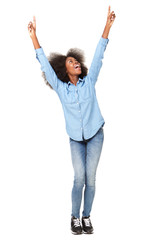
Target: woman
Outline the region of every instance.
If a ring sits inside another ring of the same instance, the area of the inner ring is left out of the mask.
[[[28,30],[36,52],[36,56],[41,65],[41,69],[47,82],[52,89],[55,90],[59,97],[63,107],[66,125],[66,131],[69,136],[69,140],[71,151],[72,162],[74,171],[74,182],[72,192],[72,203],[71,226],[71,230],[73,234],[80,234],[83,232],[89,234],[93,233],[93,227],[90,219],[90,215],[95,193],[95,183],[96,171],[100,157],[104,138],[103,127],[105,123],[100,111],[96,96],[95,86],[102,63],[103,55],[109,40],[108,37],[110,29],[115,19],[115,15],[113,11],[111,12],[110,5],[108,9],[107,21],[101,38],[97,46],[91,66],[87,75],[87,69],[84,64],[84,58],[82,52],[77,49],[70,49],[66,56],[58,54],[51,54],[48,60],[47,59],[38,41],[36,34],[36,21],[34,16],[33,22],[28,23]],[[84,206],[82,216],[82,223],[80,220],[80,211],[83,189],[85,184],[84,195]]]

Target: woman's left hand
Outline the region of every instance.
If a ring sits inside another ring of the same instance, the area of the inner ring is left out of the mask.
[[[116,16],[113,10],[111,13],[110,7],[109,5],[108,10],[107,21],[103,32],[102,37],[106,39],[106,37],[107,39],[110,31],[110,29],[114,21]]]
[[[107,21],[106,25],[110,28],[112,25],[114,21],[116,16],[113,10],[111,13],[111,8],[109,5],[108,10]]]

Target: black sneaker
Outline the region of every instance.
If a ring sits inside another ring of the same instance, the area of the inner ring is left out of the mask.
[[[88,217],[82,217],[82,222],[83,232],[87,234],[92,234],[93,233],[93,229],[90,218]]]
[[[79,218],[72,217],[71,220],[71,232],[74,234],[79,235],[77,234],[82,234],[82,229],[81,225],[80,220]]]

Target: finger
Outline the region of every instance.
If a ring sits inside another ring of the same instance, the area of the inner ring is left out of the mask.
[[[33,28],[33,26],[32,22],[29,22],[28,26],[28,30],[31,32]]]
[[[111,19],[112,24],[113,23],[116,17],[115,14]]]
[[[110,15],[110,19],[116,18],[115,17],[115,13],[113,11]]]
[[[111,16],[115,16],[115,13],[112,13],[110,16],[113,17]]]
[[[31,32],[32,28],[28,25],[28,31]]]
[[[111,7],[109,5],[108,10],[108,17],[110,15],[110,11]]]
[[[36,18],[37,17],[33,16],[33,22],[37,23],[36,22]]]
[[[32,21],[31,23],[30,21],[28,25],[31,29],[33,26]]]
[[[33,16],[33,25],[36,29],[36,18],[37,17]]]
[[[113,10],[109,15],[110,17],[115,14]]]

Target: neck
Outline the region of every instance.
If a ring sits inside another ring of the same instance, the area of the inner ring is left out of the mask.
[[[74,75],[69,75],[70,82],[74,84],[76,87],[77,82],[79,78],[80,77],[76,75],[72,76]]]

